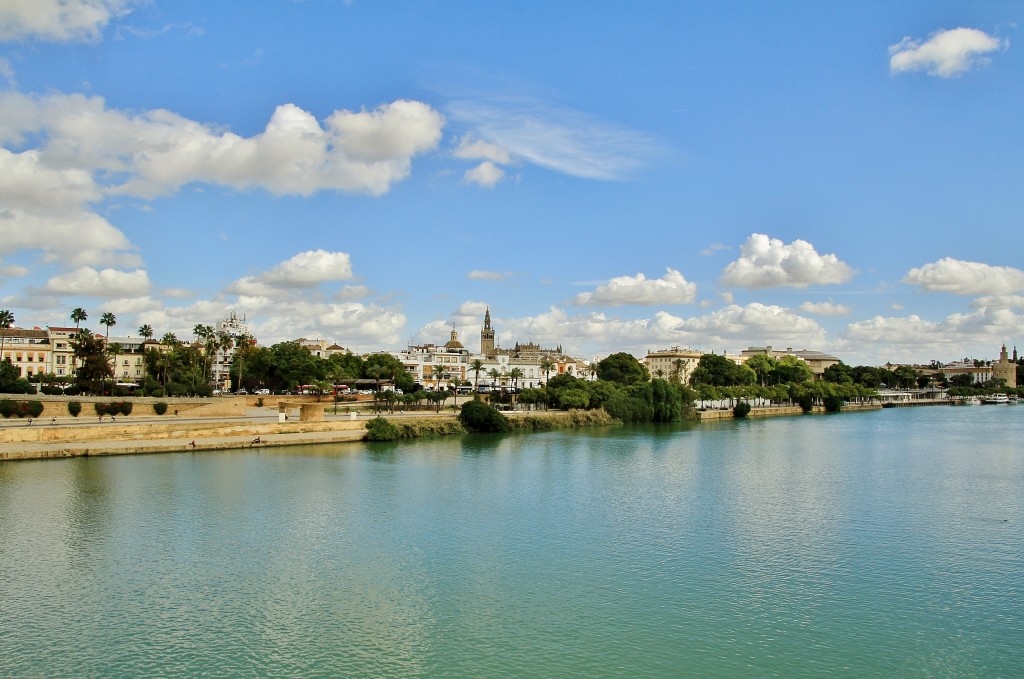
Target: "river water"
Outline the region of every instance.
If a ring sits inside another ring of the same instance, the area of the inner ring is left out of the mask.
[[[231,452],[0,463],[0,677],[110,676],[667,677],[1022,677],[1024,668],[1024,411],[1022,406],[918,408],[665,427],[614,427],[592,430]]]

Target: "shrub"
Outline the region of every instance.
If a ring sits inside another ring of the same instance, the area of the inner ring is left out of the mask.
[[[826,412],[840,412],[843,404],[843,398],[837,395],[830,395],[824,398],[824,405]]]
[[[61,395],[65,392],[59,387],[48,385],[42,385],[40,388],[41,393],[45,395]]]
[[[22,403],[22,410],[28,415],[32,417],[39,417],[42,413],[44,409],[42,402],[38,401],[26,401]]]
[[[96,414],[101,417],[109,413],[109,408],[107,403],[99,402],[95,402],[94,407]]]
[[[80,413],[82,408],[82,404],[77,401],[69,401],[67,404],[67,408],[69,412],[72,416],[77,417]]]
[[[813,405],[813,397],[809,394],[802,394],[796,399],[798,404],[801,408],[804,413],[811,412]]]
[[[8,418],[15,413],[15,402],[8,399],[4,399],[0,401],[0,413],[4,418]]]
[[[377,417],[367,422],[366,427],[368,433],[366,439],[372,441],[389,441],[398,440],[401,435],[400,430],[395,425],[385,418]]]
[[[458,418],[462,425],[470,432],[506,432],[511,429],[507,418],[495,408],[480,401],[473,400],[463,404]]]
[[[734,406],[733,410],[733,414],[735,418],[745,418],[750,412],[751,408],[750,404],[744,401],[740,401]]]
[[[123,415],[127,416],[130,415],[133,409],[133,403],[129,401],[123,401],[114,405],[118,406],[119,412]]]
[[[76,396],[81,394],[81,389],[76,385],[71,385],[64,389],[63,393],[68,396]]]
[[[129,388],[122,386],[114,386],[111,392],[111,396],[122,397],[129,396],[131,392],[130,392]]]
[[[160,401],[153,404],[154,412],[158,415],[164,415],[168,408],[168,403]]]

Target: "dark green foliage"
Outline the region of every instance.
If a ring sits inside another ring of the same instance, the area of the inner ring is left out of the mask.
[[[25,378],[21,378],[19,369],[13,365],[9,359],[0,361],[0,393],[10,393],[19,394],[32,393],[33,387]]]
[[[587,409],[590,400],[588,394],[585,390],[579,389],[564,389],[559,392],[558,398],[559,406],[562,410],[578,409]]]
[[[377,417],[367,422],[366,426],[367,432],[367,440],[374,441],[389,441],[398,440],[401,436],[400,429],[387,419],[381,417]]]
[[[625,352],[620,352],[609,356],[597,363],[597,374],[599,379],[618,383],[624,385],[631,385],[646,382],[649,378],[648,369],[632,355]]]
[[[743,418],[747,417],[751,410],[750,404],[744,401],[741,401],[735,405],[733,409],[733,414],[735,418]]]
[[[102,391],[105,382],[112,379],[113,372],[108,360],[108,356],[103,339],[95,336],[87,330],[82,329],[70,343],[73,349],[78,365],[75,375],[77,385],[82,391],[98,393]]]
[[[69,401],[67,404],[68,411],[72,416],[77,417],[80,413],[82,408],[82,404],[77,401]]]
[[[461,424],[470,432],[506,432],[511,429],[507,418],[495,408],[477,400],[472,400],[463,404],[458,418]]]
[[[728,358],[714,354],[705,354],[701,358],[691,377],[691,385],[703,384],[720,387],[729,386],[752,385],[757,381],[757,375],[753,369],[745,366],[738,365]]]
[[[653,416],[653,422],[671,422],[681,420],[683,405],[682,393],[679,387],[663,379],[657,378],[651,381]]]
[[[127,416],[132,412],[133,406],[132,402],[123,401],[118,402],[111,402],[107,403],[97,402],[93,405],[98,416],[111,415],[109,416],[123,415]]]
[[[42,385],[39,390],[42,394],[47,395],[63,395],[64,391],[59,387],[54,386],[50,385]]]
[[[826,412],[840,412],[843,404],[843,398],[837,395],[829,395],[824,398],[824,405]]]
[[[4,418],[8,418],[13,415],[19,417],[37,417],[43,412],[44,406],[40,401],[18,401],[5,399],[0,401],[0,413]]]
[[[156,415],[164,415],[168,408],[168,403],[161,401],[153,404],[153,409]]]
[[[808,393],[802,393],[794,399],[801,408],[804,413],[810,412],[813,407],[813,396]]]

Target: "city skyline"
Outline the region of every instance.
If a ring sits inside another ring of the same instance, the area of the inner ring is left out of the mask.
[[[1012,2],[825,5],[559,3],[555,6],[345,2],[329,0],[231,3],[42,0],[0,8],[0,306],[12,310],[20,327],[68,325],[72,308],[87,308],[93,330],[104,311],[118,315],[113,335],[131,334],[142,324],[188,339],[195,324],[213,324],[235,311],[263,345],[307,336],[324,338],[361,353],[445,340],[452,326],[474,345],[489,305],[499,345],[561,343],[567,353],[584,358],[680,345],[715,353],[765,345],[824,351],[855,365],[989,357],[1024,336],[1024,272],[1021,268],[1022,59],[1015,45],[1024,7]]]

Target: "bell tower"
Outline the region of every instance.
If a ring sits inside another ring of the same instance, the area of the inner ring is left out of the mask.
[[[484,355],[493,355],[495,343],[495,334],[492,328],[490,314],[488,306],[485,312],[484,323],[480,336],[480,344],[481,346],[480,353]]]

